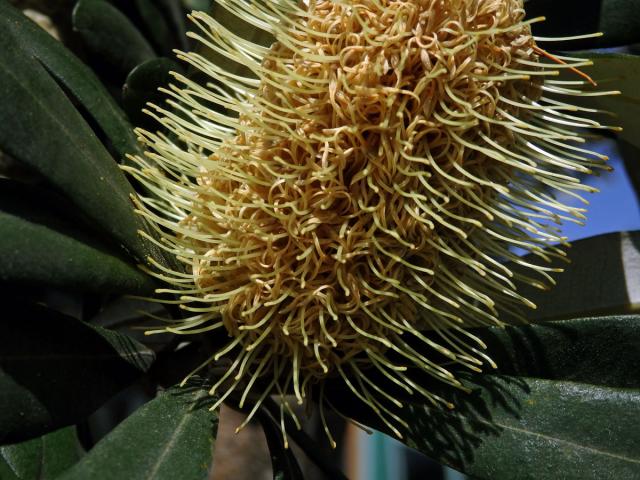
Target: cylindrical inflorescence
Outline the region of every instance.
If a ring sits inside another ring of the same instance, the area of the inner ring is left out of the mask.
[[[225,390],[216,405],[239,387],[243,404],[254,385],[262,384],[256,407],[269,394],[280,393],[284,409],[291,410],[284,395],[291,391],[301,403],[326,376],[338,376],[395,431],[394,401],[370,379],[371,370],[437,403],[441,399],[411,380],[404,370],[411,365],[450,385],[461,385],[444,365],[458,364],[476,370],[491,362],[467,327],[502,324],[497,315],[501,309],[518,319],[517,306],[530,303],[515,291],[519,280],[542,287],[558,269],[549,263],[564,252],[550,243],[565,242],[557,224],[584,219],[583,209],[565,206],[554,198],[554,192],[591,191],[575,175],[603,167],[605,157],[580,147],[585,129],[606,128],[585,117],[563,97],[583,94],[592,80],[578,69],[591,63],[582,59],[553,56],[537,45],[525,16],[522,0],[396,0],[270,1],[218,0],[219,7],[274,39],[270,47],[250,41],[203,12],[191,15],[200,32],[193,34],[218,60],[193,52],[178,55],[209,77],[206,86],[177,74],[178,85],[167,90],[170,108],[153,106],[153,113],[169,133],[138,132],[149,150],[145,158],[136,157],[137,168],[125,168],[152,193],[136,200],[140,211],[158,230],[161,246],[185,264],[185,271],[171,271],[153,259],[154,274],[173,286],[160,292],[176,294],[189,317],[157,331],[185,334],[225,329],[230,341],[211,361],[228,355],[232,364],[211,391]],[[515,246],[538,256],[542,265],[517,257],[510,249]],[[532,271],[531,276],[507,266],[506,260]],[[562,72],[572,72],[571,80],[553,80]]]

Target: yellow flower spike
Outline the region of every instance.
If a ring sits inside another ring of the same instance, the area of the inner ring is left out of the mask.
[[[195,333],[219,330],[231,336],[228,344],[212,356],[211,363],[229,355],[231,367],[211,390],[222,392],[216,407],[237,387],[243,405],[251,391],[263,386],[250,413],[271,393],[280,399],[280,415],[293,414],[287,394],[304,404],[318,388],[321,414],[324,423],[324,378],[338,377],[400,437],[402,421],[393,411],[401,404],[372,382],[372,372],[435,404],[451,405],[415,382],[407,370],[412,366],[453,387],[465,389],[449,370],[455,364],[476,371],[493,364],[480,340],[465,330],[470,327],[502,324],[498,311],[517,312],[517,305],[535,306],[516,292],[516,280],[544,288],[557,268],[545,265],[564,254],[553,243],[567,244],[556,224],[584,219],[583,209],[563,205],[552,191],[578,196],[577,191],[592,191],[571,173],[606,169],[604,156],[576,145],[584,142],[586,129],[608,128],[582,116],[590,110],[570,104],[573,96],[615,94],[593,90],[594,80],[581,70],[591,62],[548,53],[531,34],[531,24],[544,19],[524,20],[523,0],[305,0],[218,0],[217,6],[274,38],[270,48],[247,40],[203,12],[190,15],[199,30],[191,34],[222,59],[218,64],[198,53],[178,53],[179,57],[209,77],[205,86],[175,74],[177,85],[166,89],[168,105],[149,108],[168,133],[137,132],[147,148],[146,158],[135,158],[138,168],[126,168],[154,197],[136,199],[137,211],[151,222],[161,238],[154,243],[185,264],[185,272],[173,272],[154,261],[150,263],[189,316],[152,332]],[[543,264],[526,262],[509,251],[512,246],[533,253]],[[506,259],[532,271],[532,276],[515,273],[503,264]]]

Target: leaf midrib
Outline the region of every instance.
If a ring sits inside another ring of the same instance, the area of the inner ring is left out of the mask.
[[[163,463],[171,448],[175,443],[181,431],[185,428],[188,418],[191,413],[191,409],[190,409],[184,413],[183,417],[175,428],[173,433],[160,454],[157,458],[148,474],[145,478],[149,480],[153,479]],[[202,396],[200,391],[194,395],[194,402],[198,400]]]
[[[573,447],[620,460],[634,464],[640,464],[640,459],[635,459],[604,450],[599,450],[595,448],[575,443],[571,441],[537,432],[516,427],[503,423],[481,419],[470,419],[459,414],[441,411],[436,411],[429,407],[425,407],[426,410],[442,414],[444,416],[457,418],[464,421],[469,425],[472,423],[478,423],[489,426],[497,426],[505,429],[539,438],[542,438]]]
[[[598,450],[598,449],[580,444],[541,433],[527,430],[504,424],[497,422],[489,422],[482,420],[478,420],[482,423],[490,425],[496,425],[508,430],[519,432],[537,437],[546,439],[588,451],[636,464],[640,464],[640,459],[636,459],[617,454],[604,450]]]

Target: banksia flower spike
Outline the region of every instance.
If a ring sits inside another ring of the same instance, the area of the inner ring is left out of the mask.
[[[221,58],[217,63],[198,53],[181,53],[177,56],[208,76],[206,86],[175,73],[176,84],[167,89],[168,106],[152,106],[150,113],[167,129],[165,133],[138,132],[148,151],[126,170],[145,186],[147,195],[135,199],[138,210],[155,227],[161,241],[148,238],[184,264],[184,271],[172,271],[152,258],[153,274],[170,285],[158,293],[173,294],[188,316],[151,332],[224,334],[230,339],[201,369],[226,357],[230,366],[210,391],[218,396],[214,409],[237,390],[241,406],[255,389],[252,416],[268,394],[280,397],[282,414],[294,414],[288,399],[294,396],[299,404],[317,395],[324,421],[324,379],[337,377],[399,436],[398,401],[372,380],[373,373],[435,404],[451,405],[412,379],[407,369],[413,367],[449,385],[464,388],[449,370],[457,365],[476,371],[493,364],[481,341],[467,330],[471,327],[502,324],[499,311],[518,319],[518,305],[535,306],[516,292],[518,281],[541,287],[552,283],[553,259],[565,255],[557,243],[567,243],[558,226],[564,221],[582,222],[584,210],[560,203],[553,192],[574,196],[595,190],[580,183],[578,176],[604,167],[605,157],[580,146],[591,129],[610,128],[584,117],[593,110],[571,105],[575,96],[614,94],[594,91],[591,79],[582,70],[590,61],[550,54],[541,45],[554,40],[533,37],[530,25],[543,19],[524,20],[523,0],[310,0],[297,4],[289,0],[217,0],[217,6],[273,38],[270,46],[253,43],[202,12],[190,15],[198,30],[191,35]],[[511,252],[512,246],[532,253],[539,261],[524,260]]]

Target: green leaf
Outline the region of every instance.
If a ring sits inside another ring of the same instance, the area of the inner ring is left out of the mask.
[[[6,213],[0,212],[0,281],[14,282],[66,288],[78,291],[86,291],[98,293],[128,293],[147,294],[153,291],[154,285],[153,281],[134,266],[127,263],[113,254],[77,240],[70,232],[62,233]]]
[[[487,344],[486,352],[498,365],[497,373],[585,383],[620,388],[640,388],[640,375],[629,372],[640,372],[640,357],[637,352],[640,341],[640,315],[586,318],[532,325],[507,327],[503,329],[493,328],[478,329],[472,332]]]
[[[158,130],[160,126],[152,117],[141,112],[147,103],[162,104],[166,99],[166,95],[157,90],[161,87],[168,88],[169,83],[173,80],[172,71],[180,72],[183,68],[172,60],[167,58],[156,58],[140,64],[130,72],[123,88],[123,105],[129,116],[135,120],[137,125],[153,131]]]
[[[53,480],[73,465],[82,457],[83,451],[78,440],[75,427],[68,427],[32,440],[17,444],[0,447],[0,477],[4,480]]]
[[[4,312],[0,326],[0,423],[0,443],[23,441],[67,425],[75,424],[90,414],[112,396],[130,384],[149,368],[154,357],[153,351],[121,334],[94,327],[40,305],[18,304],[3,297]]]
[[[479,478],[555,479],[561,471],[563,479],[635,478],[640,470],[640,432],[636,427],[640,412],[640,361],[637,352],[640,341],[640,316],[630,316],[577,319],[535,325],[477,329],[471,331],[488,345],[486,352],[498,365],[496,373],[504,376],[455,372],[467,387],[478,388],[470,395],[415,372],[409,372],[423,387],[453,404],[455,409],[436,408],[414,396],[408,397],[383,378],[369,375],[381,388],[405,403],[405,408],[395,412],[409,424],[402,432],[408,445],[421,451],[435,460]],[[373,427],[389,431],[369,408],[358,401],[342,387],[330,384],[331,400],[343,413]]]
[[[560,2],[556,0],[530,0],[525,5],[527,16],[531,18],[542,16],[546,16],[546,21],[533,25],[534,34],[540,36],[563,37],[603,32],[604,36],[589,39],[550,43],[553,49],[569,50],[574,49],[601,48],[633,44],[640,41],[640,4],[634,0],[564,0]]]
[[[118,245],[143,260],[154,250],[136,234],[145,225],[134,213],[129,196],[133,191],[121,171],[74,106],[48,72],[52,65],[31,45],[55,41],[3,0],[0,0],[0,27],[3,33],[0,37],[0,149],[14,158],[27,164],[43,175],[70,199],[89,219],[115,239]],[[162,258],[160,254],[153,254],[157,258]],[[61,72],[62,77],[69,72]]]
[[[90,53],[119,77],[124,78],[134,67],[156,56],[153,49],[133,23],[121,12],[114,6],[103,0],[79,0],[74,10],[72,19],[74,30],[78,32]]]
[[[591,76],[599,85],[599,90],[620,91],[620,95],[589,97],[575,97],[575,103],[582,106],[601,109],[614,114],[613,118],[608,115],[601,115],[595,118],[605,125],[621,126],[623,130],[616,135],[622,139],[636,146],[640,146],[640,96],[638,92],[637,83],[640,76],[640,57],[635,55],[589,52],[576,52],[575,56],[591,59],[595,64],[590,67],[586,67],[582,70]]]
[[[130,122],[94,73],[59,42],[55,40],[40,27],[36,25],[19,12],[7,5],[6,0],[0,0],[0,25],[4,33],[10,32],[14,37],[14,48],[20,48],[25,57],[33,57],[83,106],[87,113],[97,124],[121,159],[128,153],[137,152],[140,148]],[[23,62],[27,65],[32,62]],[[0,56],[0,61],[4,62]]]
[[[177,47],[187,51],[188,46],[185,42],[186,38],[185,23],[187,11],[182,7],[180,0],[106,0],[131,20],[145,37],[151,43],[158,54],[165,56],[173,56],[173,49]]]
[[[524,314],[530,321],[538,321],[548,319],[563,319],[589,316],[602,313],[611,314],[627,313],[636,310],[640,305],[640,232],[623,232],[602,235],[574,242],[567,252],[570,263],[561,266],[566,270],[554,276],[558,284],[549,290],[540,290],[528,285],[519,285],[519,292],[538,306],[535,310],[527,310]]]
[[[165,15],[163,15],[162,6],[157,5],[157,1],[147,0],[134,0],[136,8],[144,25],[149,37],[153,42],[159,52],[166,55],[170,54],[174,45],[174,39]]]
[[[119,480],[125,478],[129,480],[149,479],[158,480],[185,480],[206,479],[212,461],[213,449],[217,427],[217,412],[210,412],[207,407],[209,403],[206,389],[185,387],[170,389],[138,410],[101,441],[78,463],[59,479],[62,480],[83,480],[93,478],[104,480]]]
[[[640,315],[635,315],[583,318],[526,325],[508,326],[504,328],[489,327],[468,330],[488,347],[483,352],[492,359],[498,367],[494,370],[485,363],[483,374],[496,374],[568,381],[619,388],[640,388],[640,375],[628,373],[640,371],[640,359],[636,353],[640,344]],[[378,373],[370,372],[369,377],[395,397],[408,402],[415,402],[417,397],[407,394]],[[412,368],[409,374],[426,388],[442,389],[440,382]],[[407,339],[416,351],[435,361],[434,352],[420,341]],[[456,376],[469,375],[469,370],[461,366],[451,365],[447,368]],[[335,380],[330,380],[328,390],[335,392],[346,389],[335,384]],[[425,331],[424,336],[437,340],[437,336]],[[452,391],[444,391],[443,398],[448,399]],[[390,355],[390,360],[395,363],[395,355]]]
[[[637,86],[637,80],[640,76],[640,57],[636,55],[584,51],[582,52],[572,52],[570,56],[589,59],[595,63],[591,66],[581,67],[582,71],[590,75],[599,84],[598,91],[618,91],[622,94],[601,96],[573,96],[571,102],[579,106],[594,109],[598,109],[606,113],[582,113],[581,116],[599,121],[603,125],[618,127],[622,127],[623,131],[614,133],[621,142],[621,153],[637,191],[639,183],[638,176],[637,158],[640,145],[640,97]]]
[[[183,50],[187,50],[189,46],[188,45],[186,33],[185,11],[182,0],[156,0],[170,23],[173,30],[175,31],[179,47]],[[208,11],[211,5],[211,0],[206,0],[207,6],[203,11]],[[186,4],[187,10],[192,10],[196,8],[189,8]]]
[[[208,11],[212,6],[212,0],[182,0],[187,9],[194,10],[204,11]]]
[[[475,375],[465,384],[475,389],[470,394],[450,389],[445,393],[455,406],[452,410],[430,405],[406,405],[399,415],[408,423],[408,428],[403,429],[404,443],[420,451],[433,459],[479,479],[563,480],[636,479],[640,470],[640,431],[637,427],[640,414],[640,394],[637,390],[617,389],[576,383],[526,378]],[[364,407],[351,411],[356,420],[376,425]]]
[[[460,394],[454,410],[412,406],[403,415],[410,425],[405,442],[435,460],[480,479],[510,478],[540,480],[550,479],[577,480],[613,478],[620,480],[637,478],[640,468],[640,430],[637,425],[640,414],[640,392],[557,381],[486,376],[476,383],[479,389],[470,395]]]
[[[15,284],[48,286],[99,293],[150,294],[154,288],[153,280],[133,265],[127,263],[96,239],[79,230],[64,215],[65,202],[50,192],[6,180],[0,180],[0,281]]]

